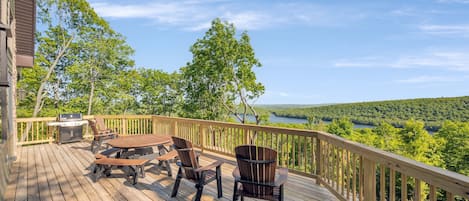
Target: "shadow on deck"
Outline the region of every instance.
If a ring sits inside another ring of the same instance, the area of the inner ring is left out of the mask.
[[[192,200],[196,192],[193,183],[182,180],[178,195],[174,198],[170,197],[177,170],[176,164],[172,163],[173,177],[168,177],[166,173],[153,166],[157,161],[152,161],[146,168],[146,178],[139,178],[138,184],[132,186],[126,179],[121,170],[113,170],[112,176],[108,178],[104,177],[94,183],[90,174],[90,168],[94,160],[94,156],[89,150],[90,144],[85,142],[58,145],[54,144],[46,144],[23,147],[18,149],[18,159],[14,164],[4,200],[88,200],[92,201],[101,200]],[[285,188],[285,200],[338,200],[328,190],[315,184],[314,179],[301,176],[290,173]],[[226,161],[222,166],[223,198],[217,199],[216,192],[216,182],[213,182],[205,187],[202,200],[230,200],[233,192],[233,178],[231,174],[236,164],[234,159],[209,152],[205,152],[200,158],[201,165],[207,165],[215,159]]]

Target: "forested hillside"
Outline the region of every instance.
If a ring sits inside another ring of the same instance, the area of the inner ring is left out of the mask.
[[[402,126],[406,120],[412,119],[424,121],[427,128],[433,130],[441,126],[441,123],[446,120],[467,122],[469,119],[469,95],[463,97],[441,98],[425,98],[419,99],[399,100],[372,102],[355,103],[330,105],[317,107],[281,109],[270,109],[275,115],[280,116],[302,118],[313,117],[317,119],[330,120],[346,117],[350,118],[352,122],[361,124],[376,125],[383,121],[390,123],[396,126]]]

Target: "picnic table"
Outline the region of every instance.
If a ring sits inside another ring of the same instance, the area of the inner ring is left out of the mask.
[[[121,149],[121,154],[120,152],[119,157],[128,157],[132,158],[133,157],[138,156],[138,158],[142,158],[153,159],[159,155],[165,154],[168,150],[163,145],[172,143],[171,136],[167,135],[157,135],[149,134],[147,135],[125,136],[121,136],[118,138],[110,140],[108,143],[112,147]],[[158,147],[159,153],[153,153],[153,147]],[[134,149],[134,152],[129,152],[130,149]]]

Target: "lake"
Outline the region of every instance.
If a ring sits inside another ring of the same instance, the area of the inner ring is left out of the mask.
[[[288,123],[303,124],[307,123],[307,121],[306,119],[298,118],[285,117],[277,116],[272,113],[271,112],[269,119],[270,122],[273,123]],[[361,124],[354,124],[354,128],[374,128],[374,126],[367,125]],[[255,120],[254,116],[250,115],[248,115],[248,121],[255,122]],[[330,121],[322,121],[326,124],[330,124],[332,122]]]

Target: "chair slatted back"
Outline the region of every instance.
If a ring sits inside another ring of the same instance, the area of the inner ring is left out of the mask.
[[[254,197],[262,197],[265,195],[273,195],[273,191],[275,178],[275,172],[277,165],[276,161],[277,157],[277,152],[272,149],[264,147],[260,147],[253,145],[243,145],[235,148],[236,157],[239,170],[241,178],[240,182],[242,183],[244,192]]]
[[[92,120],[88,119],[89,126],[91,127],[94,137],[95,137],[96,139],[99,134],[99,132],[96,125],[96,122]]]
[[[95,119],[97,128],[102,131],[107,130],[107,128],[105,124],[104,119],[102,117],[96,116]]]
[[[185,171],[185,175],[187,179],[195,180],[199,180],[199,174],[194,173],[194,169],[200,168],[198,162],[196,158],[196,154],[193,148],[193,146],[191,142],[182,138],[177,137],[173,136],[172,138],[174,147],[175,149],[178,153],[178,155],[181,165]]]

